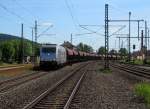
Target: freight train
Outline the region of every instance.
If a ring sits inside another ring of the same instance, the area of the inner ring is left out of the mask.
[[[40,67],[44,68],[47,67],[62,66],[60,65],[71,64],[77,62],[79,62],[89,60],[96,60],[101,59],[101,56],[98,55],[94,53],[89,53],[76,50],[72,49],[66,48],[65,47],[54,44],[43,44],[42,46],[41,44],[40,53]]]

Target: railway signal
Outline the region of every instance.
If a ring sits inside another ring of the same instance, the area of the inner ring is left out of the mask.
[[[145,31],[141,30],[141,37],[129,37],[132,39],[141,39],[141,53],[143,54],[144,52],[145,56],[145,60],[143,59],[144,57],[142,55],[142,58],[145,62],[147,58],[147,51],[146,53],[147,49],[146,51],[147,47],[145,46],[144,45],[144,38],[149,39],[150,37],[149,36],[145,37],[144,36],[144,32]],[[120,39],[123,38],[129,38],[127,37],[129,36],[125,37],[121,36],[123,37],[115,37]],[[133,44],[133,50],[134,48],[135,44],[134,46]]]
[[[134,44],[133,47],[134,51],[136,47]]]
[[[129,51],[128,56],[128,61],[132,60],[131,59],[131,52],[130,48],[131,42],[130,43],[131,33],[131,22],[137,22],[138,24],[138,41],[140,37],[139,38],[139,34],[140,28],[139,30],[140,26],[140,22],[141,22],[145,21],[142,19],[134,20],[132,19],[131,21],[131,12],[129,12],[129,19],[127,20],[113,20],[108,18],[108,4],[105,4],[105,52],[106,50],[105,57],[105,68],[109,67],[109,62],[107,58],[108,54],[107,50],[108,52],[109,48],[108,50],[109,46],[108,43],[109,45],[109,22],[129,22],[129,27],[128,42],[128,53]],[[145,33],[147,36],[147,22],[145,22]],[[113,35],[115,35],[114,33]],[[147,42],[146,40],[145,42]]]

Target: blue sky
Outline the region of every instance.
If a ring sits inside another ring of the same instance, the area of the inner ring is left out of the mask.
[[[96,27],[88,27],[88,29],[95,31],[97,31],[97,29],[100,34],[104,34],[104,29],[102,25],[105,25],[104,24],[104,9],[105,3],[109,3],[109,14],[111,19],[128,19],[128,12],[131,11],[132,13],[132,19],[143,19],[149,21],[150,4],[150,0],[1,0],[0,5],[0,32],[2,33],[6,33],[20,36],[21,23],[24,23],[24,33],[26,38],[31,39],[31,29],[30,27],[34,26],[34,22],[37,18],[38,24],[46,23],[44,22],[49,22],[53,24],[54,26],[46,33],[51,34],[57,34],[54,36],[41,36],[37,41],[42,43],[45,42],[61,44],[64,41],[70,41],[70,34],[73,33],[73,42],[75,45],[81,42],[85,43],[90,45],[96,49],[99,47],[104,45],[104,36],[99,36],[101,35],[94,34],[79,36],[75,36],[75,34],[85,33],[89,33],[89,31],[87,31],[79,27],[78,25],[86,24],[93,25],[100,25],[102,26]],[[112,36],[110,39],[110,48],[117,48],[118,46],[118,40],[114,37],[116,36]],[[132,23],[132,36],[136,36],[137,32],[136,23]],[[39,34],[47,28],[48,27],[42,26],[38,28],[38,32]],[[138,47],[140,42],[136,40],[132,40],[132,44],[136,44]],[[110,25],[126,25],[126,23],[113,23]],[[127,34],[128,26],[124,30],[119,33]],[[117,27],[115,28],[110,28],[110,32],[113,32],[119,28]],[[72,19],[70,11],[71,10],[73,17]],[[4,9],[1,7],[6,7],[7,11]],[[68,7],[69,5],[70,9],[69,11]]]

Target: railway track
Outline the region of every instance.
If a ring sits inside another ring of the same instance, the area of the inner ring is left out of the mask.
[[[2,68],[7,68],[16,67],[25,66],[22,64],[18,64],[20,65],[10,65],[4,66],[0,66],[0,70]]]
[[[150,70],[148,69],[142,68],[134,65],[126,64],[122,64],[120,65],[133,69],[131,68],[138,70],[146,72],[150,72]]]
[[[43,93],[38,97],[24,107],[23,109],[68,109],[74,96],[78,89],[80,84],[83,79],[85,74],[86,74],[85,69],[82,69],[88,65],[84,65],[74,71],[70,73],[66,76],[51,87]]]
[[[35,79],[39,78],[48,74],[48,72],[36,72],[34,73],[33,73],[21,76],[17,77],[2,81],[1,83],[0,81],[0,93],[3,93],[12,89],[13,88],[25,83],[34,79]]]
[[[16,66],[4,67],[0,67],[0,71],[4,71],[8,70],[17,69],[25,67],[24,65],[19,65],[21,66]]]
[[[136,67],[131,65],[119,64],[113,64],[111,63],[110,65],[115,68],[125,71],[129,73],[137,76],[140,77],[148,79],[150,79],[150,70],[145,69]]]
[[[45,76],[51,72],[41,72],[39,71],[34,73],[24,75],[22,76],[17,77],[6,80],[0,82],[0,93],[4,93],[9,91],[14,88],[25,83],[35,79],[37,79],[43,76]],[[78,68],[80,65],[77,66],[77,67]],[[72,69],[71,71],[73,71]]]

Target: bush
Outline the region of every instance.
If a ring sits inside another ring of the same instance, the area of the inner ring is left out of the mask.
[[[148,105],[149,107],[150,105],[150,84],[148,83],[138,83],[140,84],[136,84],[135,89],[135,91],[136,95],[137,95],[144,98],[144,99]]]

